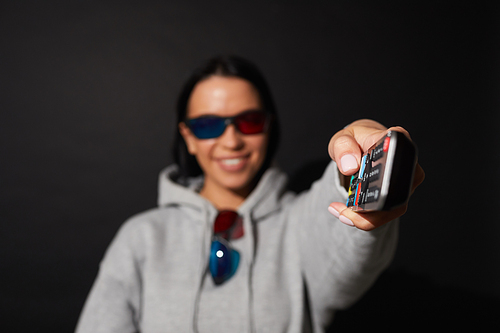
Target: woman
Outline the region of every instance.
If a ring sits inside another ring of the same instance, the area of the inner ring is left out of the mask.
[[[161,173],[159,183],[159,207],[133,217],[123,225],[107,251],[77,327],[77,332],[288,332],[321,331],[332,320],[335,310],[348,307],[362,295],[391,260],[396,246],[398,223],[392,220],[404,214],[405,206],[390,212],[357,214],[345,207],[346,192],[340,184],[338,168],[345,176],[357,172],[361,149],[366,149],[385,133],[386,129],[375,121],[363,120],[355,122],[333,136],[328,149],[334,161],[327,168],[323,176],[305,193],[295,195],[285,191],[286,176],[271,165],[279,137],[278,117],[267,84],[254,65],[238,57],[219,57],[211,60],[194,73],[185,85],[178,101],[178,132],[174,154],[177,163]],[[414,188],[423,180],[423,171],[418,166]]]

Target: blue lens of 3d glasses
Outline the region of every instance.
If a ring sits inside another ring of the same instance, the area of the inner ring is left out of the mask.
[[[232,277],[236,271],[239,264],[240,258],[239,252],[231,248],[226,240],[220,237],[216,237],[212,242],[211,247],[209,265],[210,272],[215,284],[219,285]]]

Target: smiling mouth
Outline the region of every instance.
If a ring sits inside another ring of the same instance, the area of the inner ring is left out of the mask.
[[[224,164],[230,166],[236,165],[243,161],[243,158],[233,158],[231,159],[224,159],[220,160],[222,164]]]
[[[241,157],[227,158],[222,158],[218,159],[218,162],[222,169],[226,171],[239,171],[243,169],[247,163],[249,158],[249,156],[239,156]]]

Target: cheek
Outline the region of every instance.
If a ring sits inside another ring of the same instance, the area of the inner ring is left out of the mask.
[[[207,139],[209,140],[198,140],[195,144],[195,154],[194,154],[198,160],[205,160],[209,158],[215,144],[215,141],[211,139]]]
[[[249,146],[251,146],[254,151],[258,153],[259,160],[263,161],[265,158],[267,151],[268,139],[268,135],[261,135],[263,136],[258,136],[254,138],[249,142],[248,141]]]

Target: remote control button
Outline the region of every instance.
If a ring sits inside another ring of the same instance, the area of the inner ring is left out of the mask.
[[[349,195],[352,192],[354,192],[356,187],[358,183],[358,180],[357,175],[352,175],[354,176],[351,176],[350,186],[349,187]]]
[[[362,183],[358,183],[355,194],[354,205],[358,206],[363,201],[360,201],[361,197],[361,193]]]
[[[365,203],[369,203],[377,201],[379,197],[380,193],[380,188],[376,186],[370,188],[368,188],[365,195]]]
[[[391,138],[390,137],[386,137],[383,143],[383,151],[386,152],[388,151]]]
[[[376,166],[372,166],[371,169],[368,173],[368,181],[371,182],[375,181],[379,179],[381,174],[382,164],[377,164]]]
[[[356,196],[352,195],[348,197],[346,205],[348,207],[350,207],[354,205],[354,201],[355,197]]]
[[[351,176],[350,184],[348,190],[348,198],[346,204],[348,207],[355,205],[354,204],[355,193],[358,182],[357,173]]]
[[[384,149],[384,145],[385,144],[381,143],[372,150],[371,155],[371,159],[372,161],[376,161],[382,157],[384,153],[383,147]]]
[[[368,160],[368,162],[365,169],[363,180],[361,184],[360,199],[359,203],[364,203],[365,199],[365,195],[368,187],[370,183],[369,178],[369,174],[371,170],[371,161]]]
[[[368,155],[364,155],[362,158],[361,163],[359,164],[361,164],[358,178],[360,179],[364,179],[364,175],[367,163],[369,162]]]

